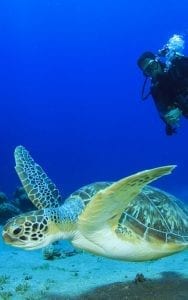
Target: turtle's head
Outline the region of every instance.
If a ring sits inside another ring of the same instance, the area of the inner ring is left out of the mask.
[[[41,210],[25,213],[19,216],[11,218],[6,224],[3,229],[3,238],[6,243],[16,247],[22,248],[26,250],[31,250],[41,248],[46,246],[50,243],[54,242],[54,241],[59,239],[61,234],[58,224],[58,215],[53,213],[50,209]]]

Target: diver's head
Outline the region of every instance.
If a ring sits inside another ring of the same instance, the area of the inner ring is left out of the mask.
[[[163,69],[162,64],[156,57],[152,52],[144,52],[139,58],[137,62],[137,63],[139,67],[143,72],[145,76],[153,78],[155,77],[162,72]]]

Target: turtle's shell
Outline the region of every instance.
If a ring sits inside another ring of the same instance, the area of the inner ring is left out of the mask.
[[[69,201],[73,199],[81,199],[84,204],[85,207],[90,201],[92,196],[93,196],[99,191],[106,188],[112,184],[114,182],[95,182],[82,187],[71,194],[65,201],[65,202]]]
[[[145,186],[142,191],[129,205],[122,214],[118,224],[117,231],[127,234],[127,233],[132,231],[141,237],[149,241],[153,239],[161,240],[166,242],[187,243],[188,241],[188,210],[183,203],[174,196],[159,189],[149,186]]]
[[[119,219],[116,230],[117,234],[129,235],[136,234],[139,238],[143,238],[149,241],[156,239],[166,242],[187,243],[188,241],[188,208],[178,199],[174,196],[159,189],[151,186],[145,186],[142,191],[125,209],[122,213]],[[111,185],[113,182],[96,182],[83,187],[71,194],[67,201],[79,198],[84,204],[85,207],[94,195],[99,191]]]

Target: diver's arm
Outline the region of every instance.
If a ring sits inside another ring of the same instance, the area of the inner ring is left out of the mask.
[[[171,102],[172,103],[171,105],[167,104],[167,101],[163,94],[162,94],[160,90],[157,90],[157,93],[154,93],[152,94],[154,102],[160,117],[165,124],[166,125],[165,127],[166,133],[167,135],[171,135],[176,132],[176,128],[178,127],[179,120],[181,116],[182,113],[181,110],[174,105],[174,101]],[[171,101],[168,101],[169,104],[169,102]]]
[[[169,111],[169,103],[168,105],[165,97],[159,88],[154,87],[154,88],[151,89],[151,93],[156,107],[160,117],[164,122],[164,117]]]
[[[182,115],[182,111],[176,106],[174,105],[168,106],[162,105],[161,107],[159,103],[157,103],[157,107],[160,117],[165,123],[167,125],[173,127],[177,127],[179,126],[179,122]]]

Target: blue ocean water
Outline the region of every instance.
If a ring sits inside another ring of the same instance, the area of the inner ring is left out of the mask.
[[[144,102],[141,99],[141,91],[144,79],[136,63],[140,54],[147,50],[157,52],[174,33],[185,35],[185,54],[188,54],[187,17],[187,1],[166,0],[162,5],[160,1],[143,0],[139,1],[88,1],[84,0],[54,1],[8,1],[2,0],[0,4],[0,58],[1,62],[0,73],[0,189],[10,195],[20,183],[14,170],[13,149],[18,145],[24,145],[57,185],[64,196],[81,186],[94,181],[107,180],[116,180],[137,171],[166,164],[177,164],[178,167],[172,176],[161,180],[155,184],[169,191],[177,193],[185,189],[188,183],[187,177],[188,167],[187,143],[188,121],[183,119],[177,135],[168,138],[164,132],[164,126],[159,118],[151,98]]]
[[[185,38],[185,49],[184,54],[188,56],[187,0],[168,0],[164,1],[150,0],[135,1],[89,0],[27,0],[0,0],[0,180],[0,191],[6,192],[10,199],[17,186],[21,185],[14,169],[14,148],[20,144],[28,149],[34,160],[40,164],[49,176],[54,181],[64,197],[81,186],[92,182],[108,180],[113,181],[141,170],[169,164],[177,164],[178,168],[168,177],[162,178],[153,184],[178,196],[184,200],[188,199],[188,167],[187,142],[188,120],[182,120],[177,134],[171,137],[165,135],[164,126],[158,115],[151,98],[145,101],[140,100],[144,78],[137,66],[137,58],[146,50],[157,52],[173,34],[182,34]],[[55,293],[73,292],[78,294],[85,285],[88,289],[104,284],[130,280],[135,284],[134,278],[140,273],[149,278],[156,278],[162,275],[162,279],[178,274],[187,276],[186,267],[187,258],[186,253],[167,259],[139,264],[114,262],[97,257],[81,253],[67,259],[45,262],[40,251],[26,252],[6,246],[0,236],[1,250],[0,279],[6,281],[3,288],[1,281],[0,298],[6,290],[12,292],[12,299],[16,299],[21,284],[29,282],[31,290],[39,295],[39,291],[45,288],[46,280]],[[170,292],[172,287],[177,286],[173,283],[169,289],[161,284],[161,289]]]

